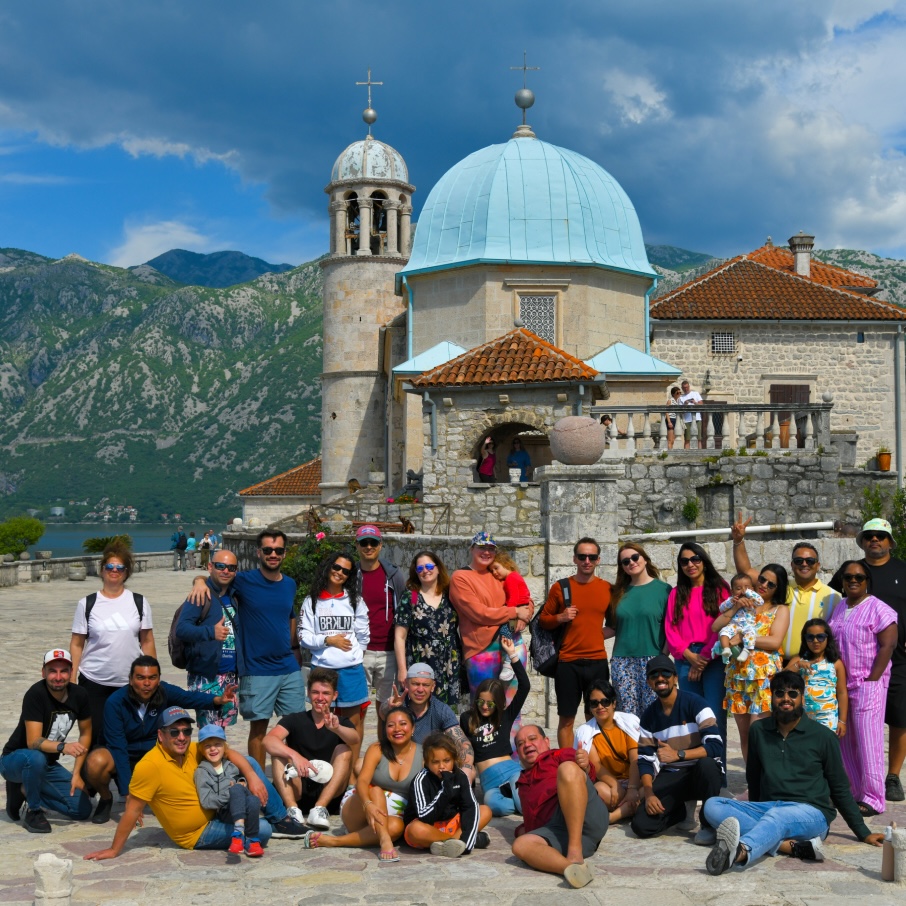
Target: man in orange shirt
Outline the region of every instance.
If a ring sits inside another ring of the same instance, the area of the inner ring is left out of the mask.
[[[542,628],[549,631],[563,629],[555,677],[558,720],[557,736],[559,748],[567,748],[573,745],[573,729],[580,702],[587,697],[586,692],[592,682],[609,682],[610,671],[605,647],[604,620],[610,604],[611,585],[594,574],[600,558],[600,546],[593,538],[584,537],[575,544],[573,560],[577,574],[553,584],[538,620]]]

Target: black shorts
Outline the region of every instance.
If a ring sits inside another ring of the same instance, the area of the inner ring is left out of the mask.
[[[590,780],[586,777],[588,801],[582,829],[582,851],[584,859],[592,856],[597,850],[609,827],[609,813]],[[558,805],[553,815],[545,825],[529,833],[542,837],[551,846],[565,856],[568,850],[569,837],[564,815]]]
[[[324,788],[324,785],[317,783],[310,778],[306,777],[303,781],[302,795],[297,801],[297,805],[303,812],[307,812],[314,807]],[[327,808],[330,815],[339,815],[342,796],[345,791],[344,789],[340,794],[328,803]]]
[[[897,664],[892,667],[887,697],[885,715],[885,722],[888,726],[896,728],[906,728],[906,664]]]
[[[596,660],[586,659],[558,662],[555,675],[555,690],[557,698],[557,712],[559,716],[573,717],[577,714],[580,702],[584,699],[587,709],[587,688],[593,681],[605,683],[610,681],[609,660],[606,658]]]

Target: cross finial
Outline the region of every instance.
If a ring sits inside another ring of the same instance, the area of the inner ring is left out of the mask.
[[[532,106],[535,100],[533,92],[526,87],[526,77],[527,71],[540,71],[540,67],[529,67],[527,64],[527,52],[524,51],[523,65],[520,67],[510,67],[511,70],[523,70],[523,88],[517,91],[515,99],[516,104],[523,112],[521,132],[517,130],[517,136],[534,137],[534,133],[526,126],[526,110]]]
[[[366,109],[363,113],[363,119],[368,126],[368,135],[371,136],[371,126],[376,121],[377,117],[376,111],[373,109],[372,104],[371,90],[372,86],[383,86],[383,81],[372,81],[372,69],[369,67],[367,71],[367,81],[360,81],[356,82],[356,86],[367,86],[368,98],[368,104]]]
[[[535,66],[531,67],[527,67],[527,51],[524,50],[524,55],[523,66],[519,67],[510,67],[510,70],[523,70],[523,88],[526,88],[526,75],[527,71],[540,71],[540,67]]]

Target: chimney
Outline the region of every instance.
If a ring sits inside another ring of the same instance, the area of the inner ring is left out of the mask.
[[[810,278],[810,271],[811,253],[814,247],[814,236],[805,234],[801,231],[797,234],[789,239],[789,247],[794,257],[794,268],[797,275]]]

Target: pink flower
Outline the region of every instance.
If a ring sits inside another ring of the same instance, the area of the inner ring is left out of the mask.
[[[315,535],[317,541],[322,541],[326,536],[325,532],[320,532]]]
[[[386,502],[390,504],[394,503],[394,498],[390,497],[388,497],[386,501]]]

